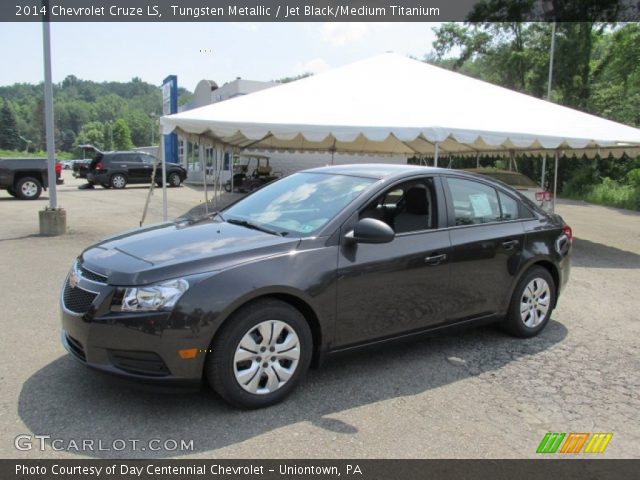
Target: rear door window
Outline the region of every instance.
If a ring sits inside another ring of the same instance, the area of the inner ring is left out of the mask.
[[[497,193],[495,189],[487,185],[474,181],[458,178],[451,177],[446,179],[450,191],[453,204],[455,223],[457,226],[489,223],[501,220],[501,213]]]
[[[504,221],[514,220],[519,218],[519,203],[514,199],[508,195],[504,194],[503,192],[499,192],[499,197],[502,215],[501,214],[501,219]]]

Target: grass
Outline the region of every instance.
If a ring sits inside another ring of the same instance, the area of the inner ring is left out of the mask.
[[[640,187],[632,185],[621,184],[609,178],[605,177],[601,183],[589,186],[585,186],[581,194],[574,193],[566,195],[570,198],[587,201],[587,202],[601,205],[640,211]]]
[[[634,187],[629,185],[621,185],[617,184],[613,186],[603,183],[593,187],[587,194],[585,200],[592,203],[626,209],[635,210],[640,210],[640,189]]]
[[[6,150],[0,149],[0,158],[47,158],[47,151],[28,152],[12,150]],[[71,153],[67,152],[56,152],[56,160],[69,160],[78,158]]]

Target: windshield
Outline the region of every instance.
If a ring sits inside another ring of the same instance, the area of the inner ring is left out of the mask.
[[[340,211],[377,179],[351,176],[316,173],[296,173],[265,187],[223,211],[225,219],[243,220],[275,230],[307,235],[315,232],[324,226]]]

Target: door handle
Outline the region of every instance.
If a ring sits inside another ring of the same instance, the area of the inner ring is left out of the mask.
[[[519,244],[519,241],[517,240],[510,240],[502,242],[502,246],[507,250],[512,249]]]
[[[445,260],[448,256],[445,254],[439,254],[431,256],[427,256],[424,260],[425,263],[429,265],[437,265],[441,262]]]

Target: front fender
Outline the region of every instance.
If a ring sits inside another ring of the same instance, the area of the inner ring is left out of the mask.
[[[180,300],[170,317],[170,331],[166,330],[162,335],[177,335],[176,343],[184,344],[189,342],[203,353],[206,353],[214,337],[224,323],[242,306],[258,298],[269,296],[286,296],[304,303],[310,308],[317,319],[324,345],[328,344],[333,337],[336,303],[336,277],[337,247],[326,247],[311,250],[288,253],[249,263],[211,274],[191,287]],[[200,371],[204,366],[205,355],[198,355],[196,359]]]

